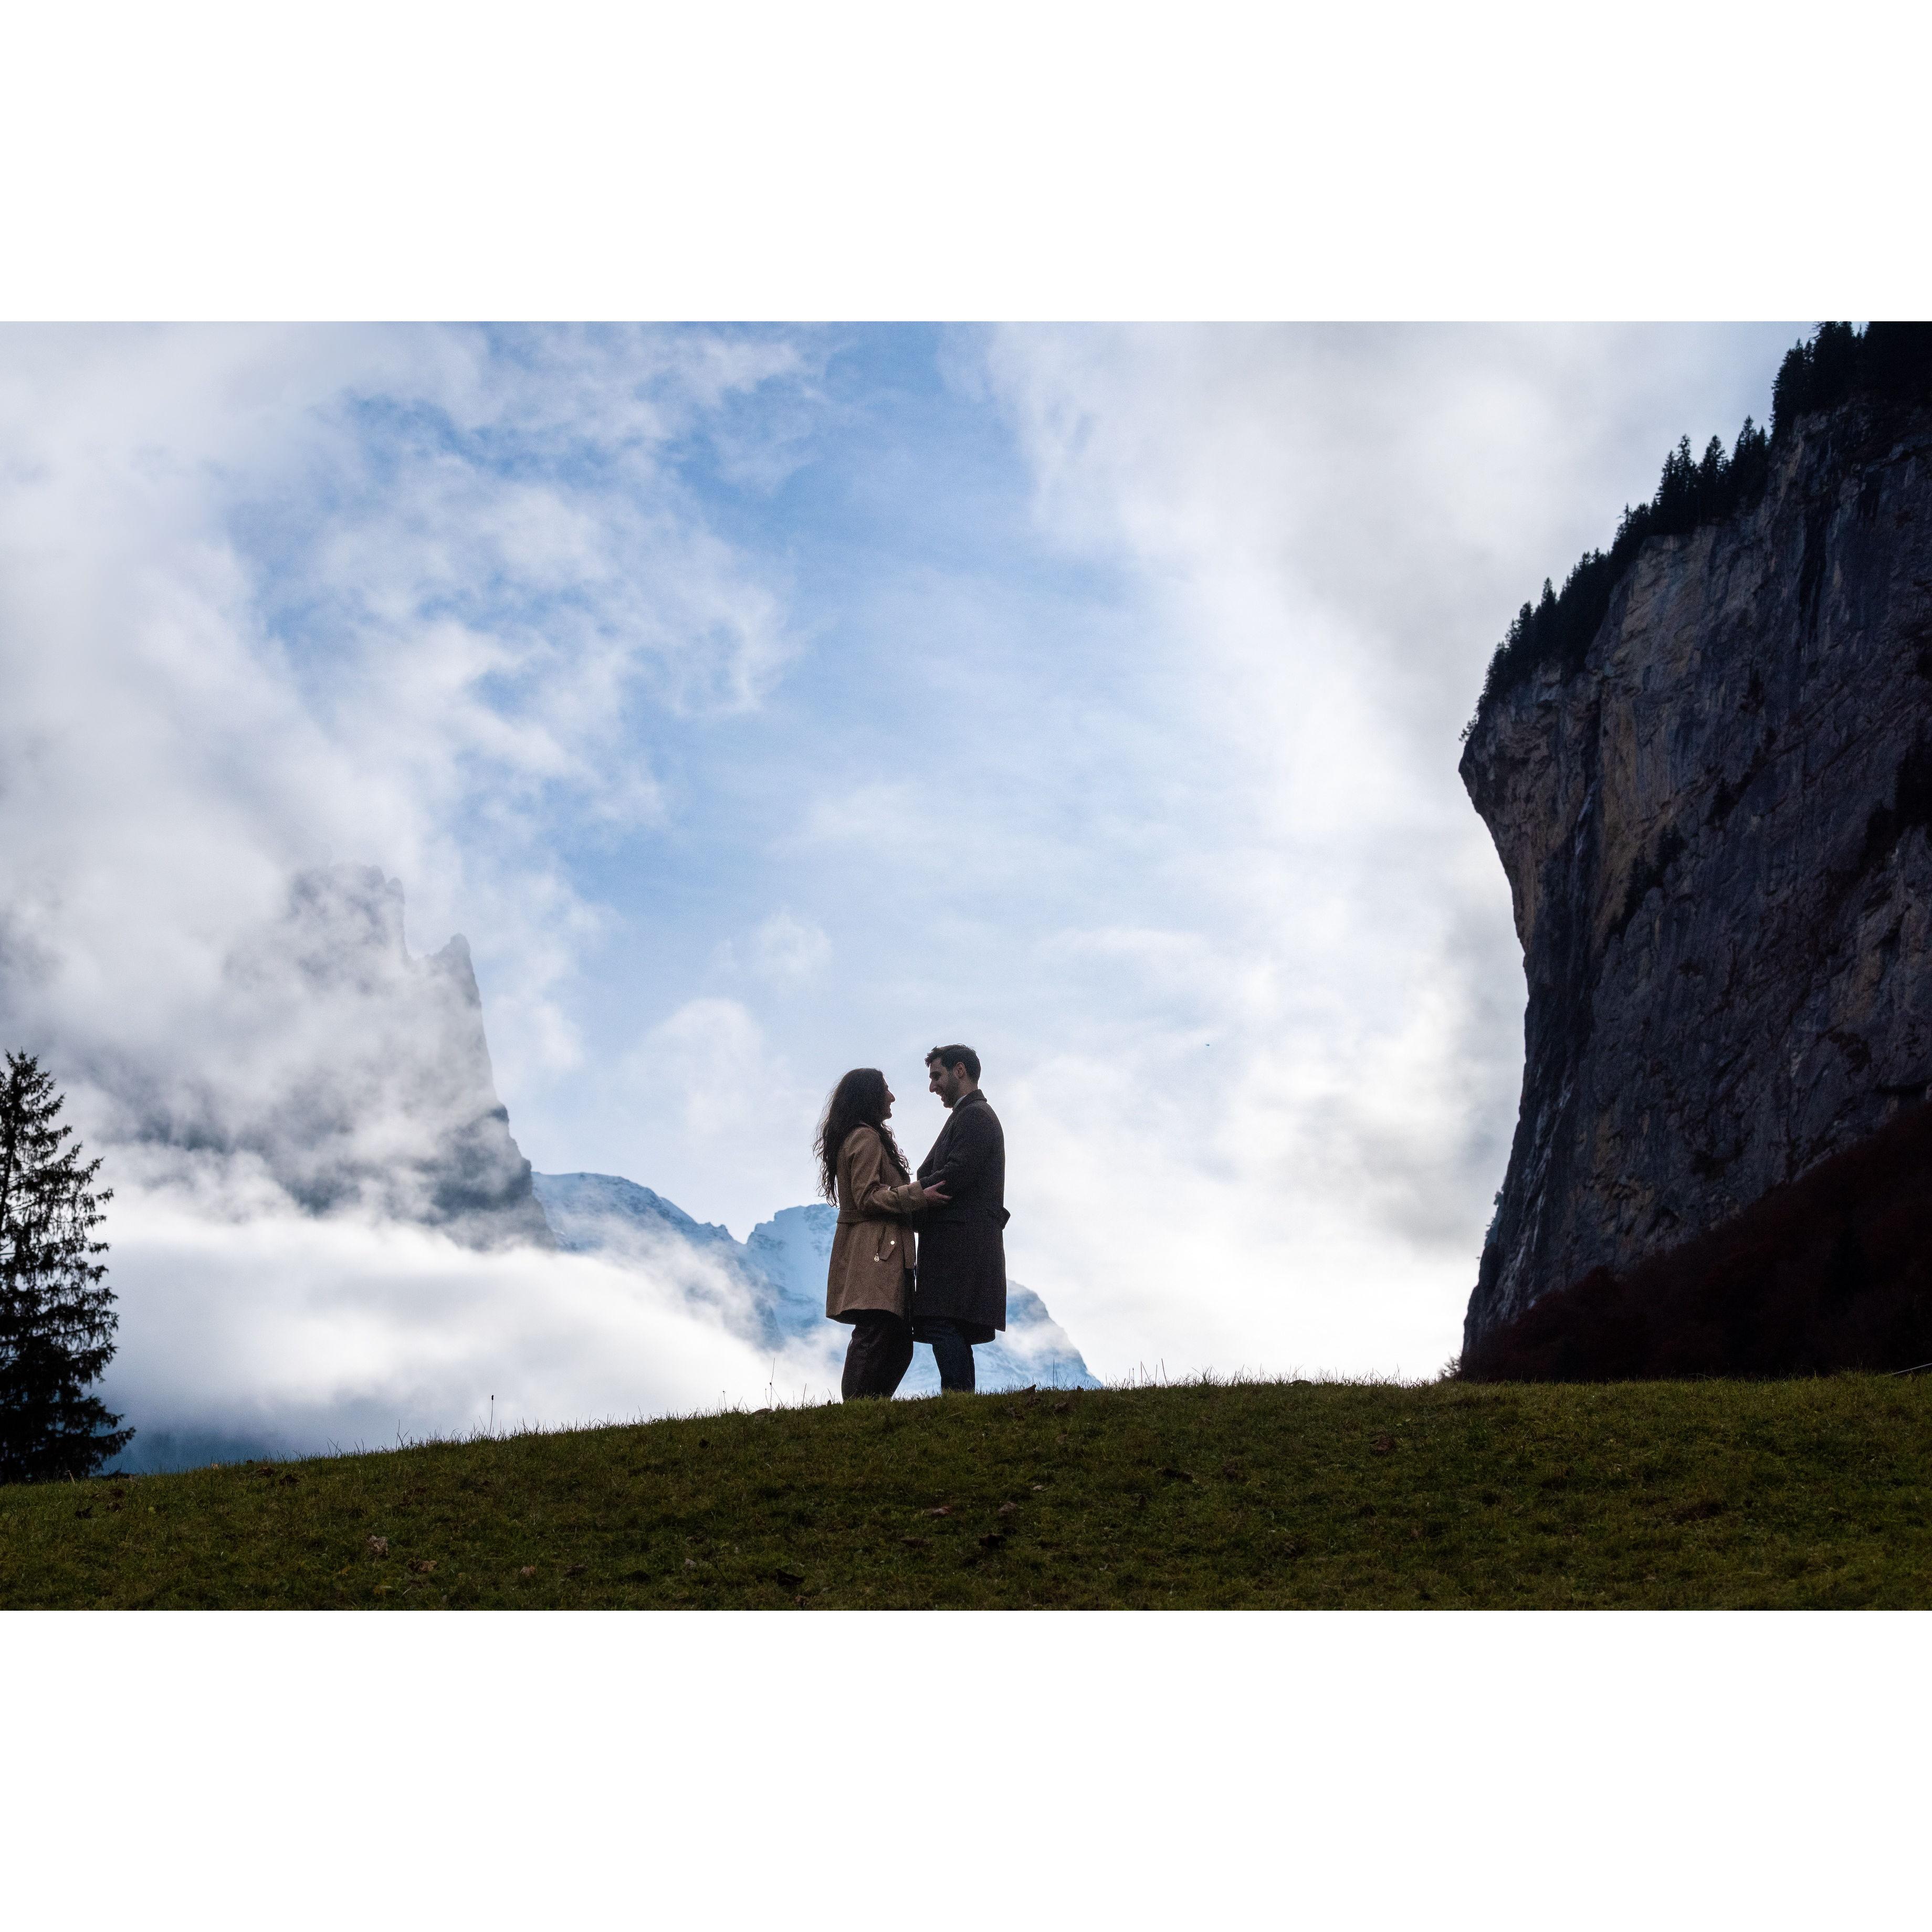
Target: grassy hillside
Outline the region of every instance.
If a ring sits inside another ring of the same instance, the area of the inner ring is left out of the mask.
[[[1397,1387],[1257,1384],[976,1397],[743,1414],[166,1476],[0,1490],[0,1606],[196,1607],[1923,1606],[1932,1603],[1932,1381],[1847,1376],[1786,1382]]]

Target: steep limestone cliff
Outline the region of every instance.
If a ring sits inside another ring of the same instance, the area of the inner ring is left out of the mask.
[[[1708,1228],[1924,1100],[1932,1076],[1932,410],[1862,398],[1804,419],[1772,446],[1770,482],[1754,508],[1690,535],[1650,538],[1617,586],[1580,671],[1550,665],[1484,705],[1462,757],[1461,774],[1508,872],[1528,988],[1523,1094],[1510,1159],[1465,1325],[1471,1342],[1600,1265],[1621,1270]]]
[[[140,1138],[184,1154],[245,1157],[310,1211],[351,1210],[434,1225],[470,1245],[555,1244],[494,1086],[478,989],[466,943],[459,936],[428,958],[412,958],[404,944],[403,888],[372,867],[340,866],[305,872],[293,879],[283,916],[238,943],[225,962],[218,1028],[195,1076],[142,1089],[131,1077]]]

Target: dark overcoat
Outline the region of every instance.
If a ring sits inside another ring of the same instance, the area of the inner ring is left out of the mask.
[[[920,1186],[942,1189],[950,1197],[944,1205],[928,1208],[918,1218],[919,1254],[913,1310],[915,1331],[922,1319],[944,1317],[956,1321],[973,1342],[988,1342],[1007,1324],[1003,1229],[1010,1217],[1004,1205],[1004,1150],[1001,1124],[984,1096],[976,1089],[961,1098],[917,1172]]]

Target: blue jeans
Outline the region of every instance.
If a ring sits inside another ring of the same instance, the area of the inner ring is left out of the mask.
[[[944,1318],[922,1318],[918,1325],[919,1337],[932,1345],[940,1377],[942,1392],[974,1392],[976,1386],[974,1347],[955,1322]]]

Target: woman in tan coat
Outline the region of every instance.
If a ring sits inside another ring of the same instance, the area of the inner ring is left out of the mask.
[[[910,1364],[914,1346],[910,1319],[915,1242],[910,1218],[947,1198],[943,1190],[923,1188],[910,1180],[910,1169],[886,1124],[895,1098],[879,1070],[857,1068],[844,1076],[828,1100],[815,1141],[822,1193],[839,1208],[827,1280],[826,1316],[854,1325],[841,1386],[844,1400],[892,1396]]]

